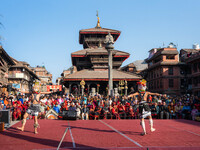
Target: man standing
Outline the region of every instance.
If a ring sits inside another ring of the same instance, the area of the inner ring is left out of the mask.
[[[163,105],[160,106],[160,114],[161,116],[160,115],[161,119],[163,119],[165,115],[167,120],[168,118],[169,120],[169,116],[168,105],[167,107],[166,102],[163,102]]]
[[[87,119],[88,121],[89,111],[89,110],[86,104],[84,104],[84,107],[82,109],[82,120],[84,120],[86,116],[86,121]]]

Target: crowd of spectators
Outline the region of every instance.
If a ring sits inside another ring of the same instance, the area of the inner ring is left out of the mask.
[[[65,111],[76,111],[77,119],[81,119],[85,120],[92,119],[96,120],[97,119],[139,119],[140,115],[139,114],[138,106],[139,102],[137,97],[129,98],[125,96],[110,97],[106,96],[99,95],[93,96],[82,96],[64,95],[60,96],[56,95],[44,95],[40,97],[40,112],[38,118],[40,119],[44,119],[47,112],[52,109],[60,116],[64,115]],[[159,97],[155,96],[148,96],[148,102],[150,106],[153,118],[160,119],[182,119],[199,120],[200,112],[200,97],[191,95],[187,95],[172,97],[165,95]],[[0,94],[0,110],[4,110],[9,109],[13,120],[21,120],[24,114],[30,105],[31,100],[31,96],[27,96],[19,94],[6,97],[5,94]],[[31,119],[32,115],[28,118]]]

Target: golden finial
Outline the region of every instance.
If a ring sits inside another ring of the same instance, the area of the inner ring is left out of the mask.
[[[96,28],[101,28],[100,23],[99,15],[98,14],[98,9],[97,11],[97,15],[96,13],[97,19],[98,19]]]

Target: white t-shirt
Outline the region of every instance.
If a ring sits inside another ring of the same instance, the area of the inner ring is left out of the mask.
[[[109,100],[109,105],[112,105],[112,100]]]
[[[47,101],[47,99],[41,99],[40,101],[45,104]]]

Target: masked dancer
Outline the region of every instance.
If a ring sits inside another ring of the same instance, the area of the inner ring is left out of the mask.
[[[48,93],[43,93],[33,92],[32,96],[31,97],[31,104],[29,108],[28,108],[23,117],[22,124],[22,126],[21,127],[17,127],[19,130],[24,131],[24,129],[26,122],[27,117],[30,115],[34,116],[34,133],[36,134],[38,133],[37,129],[39,126],[37,117],[40,111],[40,106],[39,101],[41,93],[42,94],[46,94]]]
[[[151,110],[147,102],[147,99],[148,95],[152,95],[161,96],[161,94],[155,93],[153,93],[146,91],[146,80],[143,79],[138,82],[137,81],[138,88],[138,92],[135,93],[128,96],[129,97],[133,97],[138,96],[139,104],[139,112],[141,115],[141,121],[140,123],[142,127],[143,131],[141,135],[145,135],[147,134],[146,132],[145,123],[144,119],[147,118],[149,118],[150,129],[152,133],[153,132],[155,131],[155,128],[153,128],[153,122],[151,114]]]

